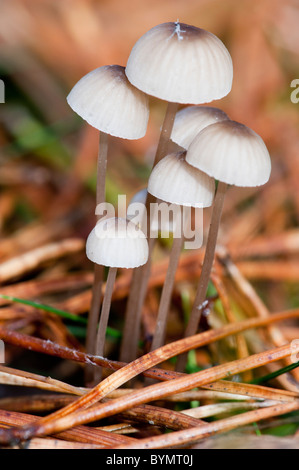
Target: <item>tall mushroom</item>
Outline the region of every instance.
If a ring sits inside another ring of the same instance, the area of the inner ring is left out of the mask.
[[[161,208],[168,211],[167,207],[172,205],[164,201],[156,199],[159,209],[151,211],[150,225],[150,229],[152,236],[156,237],[160,231],[162,236],[169,236],[170,233],[173,234],[181,229],[181,210],[180,206],[175,206],[169,207],[169,212],[172,211],[173,218],[169,218],[167,213],[163,216]],[[145,231],[147,224],[146,202],[148,194],[147,188],[143,188],[134,195],[129,203],[127,210],[127,218],[137,224]],[[123,337],[127,338],[131,337],[135,338],[139,336],[139,322],[135,322],[137,318],[127,312],[125,319],[123,331]],[[177,257],[180,253],[183,242],[183,238],[179,237],[173,240],[170,256],[170,263],[173,267],[170,266],[168,272],[173,273],[176,269]],[[137,343],[131,340],[129,352],[124,348],[128,347],[126,341],[122,341],[121,348],[121,357],[134,357],[137,353]],[[167,282],[169,295],[172,291],[171,282]],[[140,297],[140,291],[135,294]],[[164,303],[166,309],[167,299]],[[146,287],[145,282],[142,286]],[[168,294],[164,293],[164,297]]]
[[[225,195],[229,185],[244,187],[253,187],[263,185],[268,181],[271,171],[271,162],[269,153],[265,144],[260,136],[243,124],[230,120],[225,120],[218,123],[210,125],[202,130],[194,139],[187,150],[186,159],[188,163],[215,178],[218,182],[214,203],[202,269],[195,300],[187,327],[184,334],[185,338],[196,333],[202,308],[204,302],[214,258],[218,232]],[[179,356],[177,367],[181,371],[185,364],[186,354]]]
[[[212,205],[215,191],[215,183],[213,178],[189,165],[185,160],[186,152],[179,152],[165,156],[155,167],[150,176],[148,184],[148,191],[156,197],[166,202],[180,206],[195,207],[204,208]],[[163,345],[165,335],[167,316],[174,284],[176,270],[184,240],[184,218],[181,210],[180,214],[181,220],[181,229],[180,233],[174,232],[174,237],[166,276],[162,291],[159,307],[155,331],[152,343],[152,351]]]
[[[154,167],[167,153],[167,147],[170,137],[175,116],[179,104],[196,104],[207,103],[225,96],[231,90],[233,74],[232,60],[228,51],[220,39],[208,31],[176,21],[160,24],[147,31],[135,44],[128,59],[126,67],[126,74],[130,82],[136,87],[148,94],[167,102],[167,108],[154,161]],[[135,322],[140,322],[140,312],[146,292],[146,287],[150,269],[150,258],[140,271],[135,269],[128,303],[127,314],[135,316]],[[137,338],[128,337],[123,339],[129,347],[133,340],[136,344]],[[120,360],[129,361],[135,359],[133,355],[125,355]],[[147,203],[147,208],[153,199],[149,196]],[[154,241],[149,240],[150,252]],[[125,351],[130,350],[126,346]]]
[[[147,94],[168,102],[167,110],[155,159],[154,165],[166,154],[167,146],[170,136],[178,104],[196,104],[207,103],[225,96],[231,91],[233,72],[231,56],[221,40],[211,33],[197,27],[181,23],[177,21],[160,24],[147,31],[134,45],[128,59],[125,72],[129,80],[134,86]]]
[[[102,266],[108,266],[109,270],[97,333],[96,348],[95,353],[102,356],[104,352],[105,339],[108,322],[114,283],[117,272],[117,268],[135,268],[146,263],[148,256],[148,245],[147,240],[143,232],[132,222],[126,219],[120,218],[102,218],[96,225],[89,235],[86,244],[86,254],[89,259],[96,264]]]
[[[126,139],[139,139],[145,135],[149,116],[148,96],[134,87],[128,80],[125,73],[125,68],[119,65],[105,65],[90,72],[78,81],[67,97],[67,101],[73,110],[92,126],[100,131],[100,141],[98,157],[97,172],[96,207],[105,201],[105,186],[108,144],[108,135]],[[95,273],[91,306],[88,321],[86,349],[90,353],[94,353],[95,339],[95,334],[101,302],[101,295],[103,279],[103,270],[101,266],[95,265]]]

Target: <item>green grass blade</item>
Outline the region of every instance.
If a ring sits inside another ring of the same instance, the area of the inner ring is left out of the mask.
[[[51,306],[24,299],[22,299],[11,296],[0,294],[0,298],[7,300],[11,302],[18,303],[31,306],[35,308],[49,312],[57,315],[72,321],[82,323],[86,325],[88,320],[79,316]],[[114,338],[118,340],[122,336],[121,332],[115,329],[108,326],[106,331],[109,336]],[[83,330],[77,332],[79,336],[83,336]]]
[[[28,300],[0,294],[0,298],[16,303],[18,303],[26,305],[45,311],[55,314],[56,314],[62,317],[73,321],[82,323],[86,324],[87,320],[86,319],[74,314],[58,309],[54,307]]]
[[[273,379],[296,368],[299,366],[299,361],[297,362],[289,365],[276,371],[261,377],[255,379],[250,382],[251,383],[257,385],[258,385]]]

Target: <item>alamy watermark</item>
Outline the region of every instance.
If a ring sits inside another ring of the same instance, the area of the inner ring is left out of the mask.
[[[295,88],[294,89],[291,93],[290,98],[292,103],[296,104],[299,103],[299,79],[293,79],[290,85],[291,88]]]
[[[194,208],[167,203],[162,201],[151,203],[148,208],[143,202],[133,202],[127,207],[125,195],[118,195],[117,211],[113,204],[105,202],[97,205],[95,212],[101,223],[104,219],[119,217],[127,219],[136,225],[136,230],[141,229],[148,238],[156,238],[159,236],[162,238],[167,238],[171,235],[175,238],[184,238],[184,247],[187,249],[194,249],[202,247],[203,237],[203,207],[198,207]],[[115,234],[118,232],[117,224],[115,224]]]
[[[291,347],[292,351],[291,360],[292,363],[295,363],[299,362],[299,339],[293,339],[291,343]]]
[[[5,362],[5,348],[4,341],[2,340],[0,340],[0,364]]]
[[[0,80],[0,103],[5,103],[5,84],[3,80],[1,78]]]

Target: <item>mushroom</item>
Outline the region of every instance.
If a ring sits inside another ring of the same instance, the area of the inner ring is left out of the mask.
[[[170,154],[163,158],[156,166],[151,173],[148,184],[148,191],[156,197],[160,199],[179,206],[196,207],[202,208],[211,206],[213,201],[215,190],[215,183],[213,178],[189,165],[185,160],[186,152],[179,152]],[[168,269],[162,291],[159,307],[156,326],[151,349],[153,350],[163,345],[165,335],[167,316],[174,284],[176,270],[178,263],[184,240],[184,225],[185,219],[182,215],[182,209],[179,214],[181,219],[181,229],[180,233],[174,232],[174,237],[170,255]]]
[[[184,335],[186,337],[196,333],[201,313],[201,307],[204,303],[209,280],[214,258],[218,232],[225,195],[229,185],[244,187],[253,187],[263,185],[268,181],[271,171],[271,162],[269,153],[265,144],[260,136],[243,124],[230,120],[224,121],[207,126],[194,138],[187,151],[186,160],[189,164],[215,178],[218,182],[213,208],[208,236],[202,269],[195,300]],[[186,358],[185,354],[179,357],[177,365],[179,371],[185,366]]]
[[[196,104],[207,103],[213,100],[222,98],[230,92],[232,84],[233,70],[231,56],[221,40],[211,33],[202,29],[176,21],[160,24],[154,27],[141,36],[132,49],[127,62],[125,72],[129,80],[134,86],[147,94],[168,102],[168,104],[154,165],[166,154],[166,147],[169,140],[174,119],[178,104]]]
[[[126,309],[120,354],[120,360],[124,362],[128,362],[137,355],[138,342],[131,339],[139,337],[141,305],[145,296],[145,292],[140,290],[139,284],[133,282],[133,287],[136,288],[135,294],[137,299],[137,308],[132,310],[130,300],[133,291],[135,290],[131,289],[129,298]],[[148,194],[147,188],[143,188],[134,195],[130,201],[127,210],[127,218],[133,221],[145,231],[147,224],[147,219],[146,202]],[[179,206],[176,206],[174,212],[172,221],[165,217],[159,218],[159,214],[156,210],[151,213],[150,224],[150,228],[151,234],[160,232],[164,235],[176,232],[178,223],[181,226],[180,216],[177,219]],[[142,283],[141,288],[146,290],[148,278],[147,276],[146,281]],[[158,199],[157,204],[169,205],[166,202]],[[174,251],[178,242],[174,241],[172,251]],[[175,260],[175,256],[170,256],[171,260]],[[183,243],[179,241],[180,248]],[[151,274],[148,269],[147,275]],[[175,270],[175,265],[173,269]]]
[[[224,97],[231,90],[233,74],[232,60],[228,51],[220,39],[211,33],[202,29],[176,21],[160,24],[147,31],[134,45],[128,59],[125,72],[130,82],[137,88],[154,97],[167,101],[167,108],[154,161],[153,167],[166,155],[175,116],[179,104],[200,104]],[[137,318],[141,317],[137,310],[142,308],[143,303],[146,292],[146,286],[142,285],[146,283],[149,276],[151,256],[148,262],[139,270],[134,270],[129,299],[129,306],[131,311],[136,313]],[[149,194],[146,204],[147,208],[154,201]],[[150,254],[154,243],[153,240],[149,240],[149,246]],[[130,356],[129,361],[135,358]],[[137,341],[136,337],[131,341]],[[150,223],[148,219],[148,228]]]
[[[146,132],[149,115],[148,96],[141,91],[135,88],[128,80],[125,73],[125,68],[119,65],[105,65],[90,72],[78,81],[67,97],[68,105],[80,116],[92,126],[100,131],[100,140],[97,169],[96,208],[105,201],[105,186],[108,145],[108,134],[117,137],[127,139],[138,139],[144,136]],[[95,334],[101,300],[101,294],[103,279],[103,270],[101,266],[95,265],[94,279],[91,306],[88,320],[86,352],[94,352]],[[100,213],[96,209],[96,214]]]
[[[170,139],[181,147],[187,150],[189,146],[195,137],[201,130],[209,125],[225,120],[229,119],[228,115],[222,110],[218,108],[209,106],[188,106],[178,111],[175,117],[173,128]]]
[[[126,65],[126,73],[130,81],[138,88],[148,94],[169,102],[196,104],[207,103],[213,100],[222,98],[230,92],[232,83],[233,72],[231,56],[221,40],[211,33],[200,28],[182,23],[178,21],[165,23],[155,26],[147,32],[137,41],[132,50]]]
[[[147,261],[148,255],[148,245],[147,240],[143,232],[132,222],[126,219],[112,217],[114,218],[102,218],[96,225],[87,238],[86,247],[86,254],[88,258],[97,265],[110,267],[109,269],[98,328],[95,353],[102,356],[104,352],[105,337],[108,323],[113,288],[117,272],[117,268],[135,268],[142,265]]]

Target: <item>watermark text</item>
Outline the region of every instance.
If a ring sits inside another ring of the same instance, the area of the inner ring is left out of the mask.
[[[292,91],[290,96],[291,102],[295,104],[299,103],[299,79],[293,79],[290,85],[292,89],[293,88],[295,89]]]
[[[4,341],[2,340],[0,340],[0,364],[5,362],[5,348]]]
[[[292,354],[290,358],[292,363],[296,363],[299,362],[299,339],[293,339],[291,343]]]
[[[148,238],[168,238],[171,236],[174,238],[184,238],[184,247],[187,249],[196,249],[201,247],[203,242],[203,207],[192,208],[188,206],[180,206],[176,204],[167,203],[162,201],[149,204],[149,208],[142,202],[132,202],[127,208],[125,195],[119,195],[117,208],[108,202],[104,202],[97,205],[95,213],[100,221],[119,217],[127,219],[136,225],[136,229],[141,229]]]
[[[3,80],[1,78],[0,80],[0,103],[5,103],[5,84]]]

